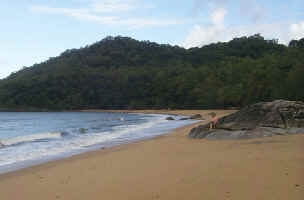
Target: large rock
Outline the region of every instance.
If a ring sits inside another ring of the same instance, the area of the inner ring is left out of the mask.
[[[197,114],[193,115],[189,117],[182,118],[179,120],[191,120],[189,119],[194,120],[204,120],[201,114]]]
[[[304,102],[293,101],[277,100],[272,102],[262,102],[248,106],[237,112],[219,119],[215,129],[209,131],[209,124],[204,125],[193,128],[189,134],[190,139],[191,138],[225,139],[231,139],[252,138],[277,135],[293,134],[304,133]]]
[[[176,120],[172,117],[167,117],[166,120]]]
[[[201,119],[203,117],[199,114],[197,114],[190,116],[189,119]]]

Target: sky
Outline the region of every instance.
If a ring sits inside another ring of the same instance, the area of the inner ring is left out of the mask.
[[[279,43],[287,45],[291,39],[299,39],[304,37],[304,0],[170,0],[63,0],[1,0],[0,7],[0,29],[1,33],[0,42],[0,78],[6,77],[11,73],[44,61],[51,57],[57,56],[67,49],[80,48],[98,41],[107,36],[127,36],[139,40],[147,40],[165,44],[178,45],[187,48],[205,45],[215,42],[225,42],[237,37],[248,36],[259,33],[267,39],[279,39]]]

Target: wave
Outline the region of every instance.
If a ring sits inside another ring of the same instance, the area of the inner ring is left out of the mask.
[[[8,146],[19,145],[17,144],[32,142],[45,140],[54,139],[59,139],[67,135],[69,133],[65,132],[57,132],[55,133],[48,133],[34,134],[25,136],[21,136],[12,138],[4,139],[0,139],[0,148],[3,147],[1,148]]]
[[[164,119],[167,117],[163,115],[157,116],[159,115],[151,115],[155,117],[155,118],[143,123],[139,124],[120,125],[115,127],[113,127],[112,131],[106,131],[87,134],[89,133],[87,128],[80,128],[76,130],[67,132],[67,131],[49,133],[31,134],[33,135],[20,136],[12,138],[4,139],[0,139],[0,148],[6,148],[4,147],[19,145],[27,143],[39,142],[44,141],[48,142],[49,140],[60,139],[64,137],[70,137],[75,138],[69,141],[75,146],[77,146],[80,148],[85,146],[89,146],[93,145],[107,141],[115,140],[117,138],[126,138],[130,137],[129,133],[135,136],[139,133],[138,132],[152,127],[157,124],[163,123],[168,121]]]
[[[12,165],[17,166],[20,164],[34,163],[34,161],[43,161],[59,158],[62,156],[68,156],[95,149],[99,149],[101,147],[108,147],[137,140],[156,136],[164,133],[173,128],[180,126],[179,124],[186,124],[190,121],[181,121],[177,120],[171,121],[166,120],[167,115],[140,115],[136,118],[132,118],[124,117],[124,120],[119,123],[109,123],[87,124],[84,126],[75,126],[63,129],[63,127],[58,133],[54,132],[35,134],[26,136],[22,136],[6,139],[0,139],[0,174],[1,172],[1,168]],[[96,130],[94,126],[98,126]]]
[[[124,125],[118,126],[114,128],[114,135],[116,133],[122,134],[131,133],[139,131],[153,127],[154,125],[162,123],[167,122],[166,117],[161,116],[163,117],[159,118],[140,124],[128,125]]]

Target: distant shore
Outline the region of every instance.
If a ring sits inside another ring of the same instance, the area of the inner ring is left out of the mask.
[[[186,136],[192,128],[205,122],[200,122],[195,124],[179,128],[166,135],[151,139],[81,154],[65,159],[54,161],[14,172],[0,175],[0,186],[1,200],[16,199],[46,200],[63,199],[68,200],[93,199],[163,199],[168,200],[189,199],[193,200],[200,199],[233,199],[237,200],[276,199],[284,199],[302,200],[304,196],[304,135],[280,136],[247,140],[235,140],[219,141],[197,140],[190,139]],[[97,110],[83,110],[93,112],[105,112],[150,113],[180,115],[186,115],[201,114],[208,122],[209,112],[216,112],[219,117],[235,112],[230,110]]]
[[[202,110],[194,109],[190,109],[186,110],[182,109],[82,109],[62,110],[58,109],[58,110],[54,109],[50,109],[44,108],[46,109],[36,108],[0,108],[0,112],[107,112],[128,113],[136,113],[157,114],[162,114],[183,115],[190,115],[199,111],[199,112],[204,111],[204,113],[209,111],[212,112],[213,110],[225,112],[226,111],[230,112],[231,111],[236,111],[237,108],[217,109],[206,109]]]
[[[127,109],[123,110],[103,109],[88,109],[86,110],[79,110],[77,111],[84,112],[107,112],[126,113],[134,113],[153,114],[161,114],[178,115],[182,115],[189,116],[197,114],[200,114],[202,117],[207,119],[210,118],[209,113],[214,112],[215,112],[218,114],[218,118],[219,117],[238,111],[233,109],[219,110],[214,109],[198,110],[192,110],[168,109],[160,109],[156,110],[150,109]]]

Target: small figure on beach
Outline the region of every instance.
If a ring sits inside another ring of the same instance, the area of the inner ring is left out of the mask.
[[[211,120],[209,130],[215,129],[216,127],[217,120],[216,113],[213,112],[209,114],[211,115]]]

